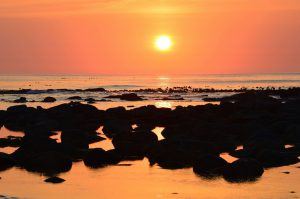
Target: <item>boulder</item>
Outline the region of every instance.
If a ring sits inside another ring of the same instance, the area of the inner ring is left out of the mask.
[[[51,151],[59,151],[60,149],[60,144],[57,143],[56,140],[50,138],[46,136],[27,136],[27,135],[23,137],[23,138],[21,146],[15,151],[11,155],[18,165],[22,166],[26,165],[27,161],[37,155],[37,154],[46,152]]]
[[[100,148],[95,148],[97,149],[90,149],[86,154],[83,160],[85,165],[92,168],[97,168],[107,166],[105,165],[115,164],[119,163],[122,159],[122,156],[115,150],[106,151]]]
[[[89,88],[84,90],[84,91],[91,92],[105,92],[106,90],[106,89],[99,87],[101,88]]]
[[[101,124],[103,123],[104,111],[100,111],[95,107],[91,105],[86,104],[82,104],[78,102],[71,102],[67,104],[63,104],[49,108],[47,111],[48,116],[54,119],[58,122],[59,129],[62,130],[75,129],[79,129],[85,131],[95,131],[100,128]]]
[[[2,126],[3,126],[5,118],[5,111],[4,110],[0,110],[0,130]]]
[[[66,99],[70,100],[82,100],[82,97],[78,96],[72,96]]]
[[[57,177],[52,177],[45,179],[44,182],[49,183],[57,184],[58,183],[63,183],[65,180],[61,178]]]
[[[256,160],[254,159],[239,159],[225,166],[223,172],[223,176],[227,181],[234,182],[253,181],[260,177],[261,177],[264,172],[263,166]]]
[[[115,118],[122,119],[128,119],[128,113],[125,107],[121,106],[117,106],[119,107],[110,108],[105,111],[107,119],[117,119]]]
[[[15,164],[14,160],[10,157],[11,156],[5,153],[0,152],[0,171],[3,171],[8,169],[14,166]]]
[[[61,141],[62,145],[63,145],[70,148],[84,149],[88,149],[89,148],[89,144],[87,136],[85,132],[78,130],[64,130],[66,131],[62,131],[61,136]]]
[[[101,141],[105,139],[100,136],[99,136],[97,132],[82,131],[77,129],[73,129],[75,130],[68,130],[62,131],[61,136],[61,140],[62,144],[68,147],[82,149],[88,149],[89,145],[90,144]]]
[[[112,119],[104,122],[104,125],[102,130],[105,135],[110,138],[111,138],[117,135],[128,133],[132,131],[132,127],[131,123],[127,120],[119,119]]]
[[[51,103],[56,101],[57,100],[53,97],[47,97],[45,98],[44,98],[42,102]]]
[[[156,145],[156,146],[150,149],[146,155],[149,160],[151,166],[157,163],[161,168],[168,169],[179,169],[189,167],[191,167],[200,155],[204,155],[202,153],[192,152],[183,148],[177,146],[176,142],[169,141],[165,139],[164,140],[160,140]]]
[[[28,100],[24,97],[21,97],[13,101],[15,103],[26,103],[27,101]]]
[[[47,151],[49,152],[44,152],[38,153],[34,155],[27,159],[24,166],[29,171],[37,172],[49,175],[55,174],[68,171],[71,169],[72,165],[72,161],[70,157],[61,153],[53,151]]]
[[[43,111],[36,109],[32,107],[28,107],[25,105],[16,105],[18,106],[13,106],[9,107],[5,113],[4,126],[8,129],[12,131],[24,131],[29,128],[33,126],[36,122],[40,120],[40,118],[43,113]]]
[[[210,155],[205,155],[200,157],[194,162],[193,167],[193,172],[201,176],[208,177],[212,177],[220,175],[222,175],[223,170],[227,163],[224,159],[218,156]]]
[[[256,159],[260,161],[264,167],[268,168],[269,167],[277,167],[282,166],[295,164],[299,162],[298,155],[294,153],[291,153],[284,151],[269,150],[267,149],[262,151],[256,155]]]
[[[130,155],[137,156],[143,156],[152,148],[158,143],[158,138],[156,134],[155,134],[151,131],[137,131],[139,132],[126,133],[117,135],[113,137],[112,142],[112,143],[117,150],[122,154],[132,156]]]
[[[262,133],[258,133],[250,138],[249,140],[244,143],[243,148],[245,150],[253,154],[256,154],[263,150],[267,149],[272,150],[283,150],[285,149],[285,145],[283,141],[277,136],[269,132],[260,132]]]
[[[92,104],[96,102],[96,100],[95,99],[90,97],[91,98],[86,98],[85,100],[88,104]]]
[[[21,146],[22,142],[22,137],[9,136],[6,138],[0,138],[0,148],[5,147],[17,147]]]
[[[124,93],[126,94],[116,95],[111,95],[104,98],[116,98],[121,100],[130,101],[140,101],[144,99],[142,98],[136,94],[134,93]]]

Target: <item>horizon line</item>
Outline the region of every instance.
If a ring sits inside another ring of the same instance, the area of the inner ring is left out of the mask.
[[[257,73],[259,72],[239,73],[208,73],[188,74],[77,74],[73,73],[67,74],[62,73],[60,74],[36,74],[16,74],[18,73],[12,74],[0,74],[0,76],[192,76],[211,75],[285,75],[296,74],[300,74],[300,70],[299,72],[274,72],[270,73],[266,72]]]

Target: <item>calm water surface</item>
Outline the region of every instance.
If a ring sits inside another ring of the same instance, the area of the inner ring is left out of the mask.
[[[296,73],[292,74],[261,74],[227,75],[188,75],[166,76],[147,76],[143,75],[139,76],[112,76],[108,75],[96,76],[4,76],[0,76],[0,89],[17,89],[21,88],[36,89],[57,89],[66,88],[73,89],[102,87],[111,90],[126,89],[155,88],[162,87],[160,88],[180,86],[191,86],[197,88],[216,88],[220,89],[245,87],[249,88],[262,87],[289,87],[300,86],[300,73]]]
[[[83,162],[74,163],[71,171],[60,175],[66,182],[56,185],[44,183],[45,176],[28,172],[17,167],[0,173],[0,195],[11,197],[34,199],[61,199],[100,198],[104,199],[119,198],[129,199],[146,198],[203,198],[207,199],[214,198],[230,199],[235,198],[251,199],[292,198],[300,198],[300,164],[266,170],[262,178],[255,182],[236,184],[229,183],[222,179],[208,180],[195,175],[191,169],[166,170],[156,166],[150,166],[146,158],[141,161],[125,161],[130,166],[111,166],[99,169],[90,169],[84,166]],[[234,88],[264,86],[285,87],[300,86],[300,74],[275,75],[219,75],[162,77],[134,76],[95,76],[91,77],[85,76],[0,76],[0,89],[10,89],[29,88],[33,89],[64,88],[74,89],[79,88],[86,88],[103,87],[111,90],[184,86],[219,88]],[[204,104],[200,96],[183,96],[187,99],[183,101],[174,101],[156,100],[159,95],[147,96],[148,100],[139,102],[122,102],[118,101],[106,102],[101,102],[94,104],[100,109],[119,106],[139,106],[153,104],[159,107],[166,107],[173,108],[178,105],[191,105]],[[56,94],[54,96],[59,99],[57,102],[48,104],[36,102],[26,103],[30,106],[38,106],[49,107],[65,102],[66,97],[74,95],[74,93]],[[0,109],[5,109],[13,104],[8,101],[21,96],[17,95],[5,96],[1,96]],[[101,147],[108,150],[113,147],[109,139],[89,146],[92,148]],[[0,138],[9,135],[23,135],[17,132],[10,132],[3,127],[0,131]],[[26,96],[30,99],[39,100],[46,96],[46,94]],[[11,153],[16,149],[8,147],[0,149],[1,152]],[[89,93],[82,97],[104,97],[99,94]],[[228,161],[233,161],[233,157],[223,154],[222,156]],[[160,133],[163,128],[156,128],[155,131],[162,140]],[[289,170],[290,174],[284,174],[284,172]]]
[[[194,174],[191,168],[187,169],[170,170],[162,169],[158,166],[150,166],[146,158],[141,161],[127,161],[121,162],[124,166],[110,166],[98,169],[92,169],[88,168],[81,162],[74,163],[71,171],[60,175],[66,182],[54,185],[42,182],[46,177],[17,168],[14,168],[0,173],[1,178],[0,183],[0,194],[12,197],[26,198],[63,199],[70,198],[74,199],[89,198],[101,198],[105,199],[118,198],[144,198],[148,199],[155,198],[222,198],[226,199],[239,198],[263,199],[280,198],[284,199],[289,198],[298,198],[300,191],[299,179],[300,179],[299,164],[266,170],[262,178],[255,182],[237,184],[229,183],[221,178],[212,180],[204,179]],[[105,149],[109,149],[113,147],[109,139],[92,145],[89,148],[101,147]],[[0,132],[1,138],[10,135],[22,135],[17,132],[11,133],[3,127]],[[230,162],[235,159],[225,154],[221,156]],[[14,151],[14,148],[5,148],[0,151],[10,152]],[[162,138],[160,134],[163,128],[156,128],[155,132]],[[285,171],[290,171],[289,175],[281,173]]]

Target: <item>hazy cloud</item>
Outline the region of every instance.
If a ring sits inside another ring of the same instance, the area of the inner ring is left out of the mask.
[[[271,0],[273,1],[265,0],[25,0],[1,0],[0,9],[0,16],[12,16],[35,15],[41,15],[75,13],[112,13],[117,12],[122,13],[126,12],[141,13],[180,13],[199,12],[220,11],[243,10],[254,10],[252,9],[261,10],[298,10],[300,7],[300,0]]]

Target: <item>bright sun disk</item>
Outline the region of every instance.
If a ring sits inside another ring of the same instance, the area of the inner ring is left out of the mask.
[[[170,49],[172,46],[172,41],[170,37],[165,35],[160,35],[162,36],[157,37],[155,41],[155,46],[158,50],[162,51],[166,51]]]

